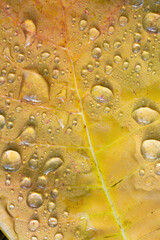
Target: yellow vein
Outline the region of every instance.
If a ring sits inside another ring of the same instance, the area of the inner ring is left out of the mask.
[[[79,92],[77,84],[76,76],[74,66],[70,52],[68,46],[67,31],[66,27],[65,12],[64,8],[62,4],[62,2],[61,4],[63,13],[64,24],[65,28],[66,40],[68,54],[72,65],[72,67],[74,79],[77,95],[79,99],[80,103],[82,116],[84,123],[86,127],[86,130],[90,147],[91,152],[96,166],[97,168],[100,179],[105,193],[111,206],[113,213],[114,216],[117,221],[117,222],[120,227],[122,235],[124,239],[125,240],[127,240],[127,238],[125,234],[125,232],[120,221],[110,195],[108,190],[105,184],[103,177],[99,168],[99,165],[94,152],[90,136],[89,132],[84,115],[84,111],[82,101]],[[62,1],[60,0],[60,2]]]

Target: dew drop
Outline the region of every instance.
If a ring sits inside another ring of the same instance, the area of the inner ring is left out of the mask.
[[[148,161],[152,162],[153,161],[157,160],[160,156],[160,141],[151,139],[152,140],[147,140],[143,141],[141,149],[143,157]]]
[[[21,143],[26,144],[30,143],[34,143],[36,139],[36,133],[35,129],[31,126],[29,126],[25,128],[22,132],[18,139],[19,139]]]
[[[54,239],[57,240],[63,240],[64,239],[62,234],[60,233],[56,233]]]
[[[95,47],[92,51],[92,56],[95,58],[100,58],[102,54],[102,50],[98,47]]]
[[[148,61],[150,57],[150,56],[149,52],[144,50],[145,51],[143,51],[141,56],[144,61]]]
[[[54,157],[50,159],[46,161],[46,162],[43,169],[44,169],[44,174],[46,174],[47,176],[47,174],[56,170],[61,166],[63,162],[61,158],[57,157]]]
[[[20,183],[21,188],[26,189],[30,188],[31,186],[31,181],[30,177],[23,177]]]
[[[28,226],[29,230],[33,232],[37,230],[39,226],[39,221],[37,219],[33,219],[29,221]]]
[[[27,19],[23,22],[22,27],[23,27],[26,38],[26,42],[25,46],[28,46],[32,44],[34,40],[36,32],[36,27],[32,20],[28,19]]]
[[[35,155],[29,160],[29,167],[35,170],[36,168],[37,170],[38,164],[38,157],[39,156]]]
[[[131,2],[132,8],[137,9],[138,9],[143,6],[144,0],[131,0]]]
[[[50,53],[48,52],[42,52],[41,55],[42,59],[44,60],[50,57]]]
[[[120,16],[119,21],[119,25],[123,27],[127,25],[128,21],[128,18],[124,16]]]
[[[52,76],[54,79],[58,79],[60,74],[59,70],[57,69],[53,69]]]
[[[106,65],[105,68],[105,73],[109,75],[112,73],[113,69],[114,68],[110,65]]]
[[[3,85],[5,81],[5,80],[4,76],[0,76],[0,85]]]
[[[14,73],[9,73],[7,79],[9,83],[13,83],[15,81],[16,77]]]
[[[50,217],[48,220],[48,225],[51,227],[56,227],[58,223],[57,219],[53,217]]]
[[[155,174],[160,175],[160,162],[159,162],[155,164],[155,170],[154,168]]]
[[[123,70],[127,70],[129,66],[129,62],[128,61],[124,61],[123,64]]]
[[[122,59],[120,55],[115,55],[114,58],[113,58],[115,63],[120,63]]]
[[[140,44],[136,43],[134,43],[132,47],[133,54],[134,53],[136,54],[140,52],[141,48]]]
[[[144,18],[143,21],[143,26],[144,30],[145,30],[152,33],[159,33],[160,31],[160,14],[156,13],[147,13]]]
[[[109,51],[110,47],[109,43],[108,42],[104,42],[103,44],[103,48],[105,51]]]
[[[92,27],[89,31],[89,39],[93,41],[97,39],[98,38],[100,34],[99,30],[97,30],[97,29],[93,27],[93,29]]]
[[[141,125],[147,125],[151,123],[157,119],[159,115],[160,114],[156,111],[150,108],[146,107],[142,107],[138,109],[133,112],[132,116],[137,123]]]
[[[37,186],[42,189],[46,188],[47,184],[47,180],[45,176],[39,176],[37,182]]]
[[[55,210],[55,206],[56,207],[54,202],[48,202],[47,208],[50,213],[51,213]]]
[[[5,117],[2,115],[0,115],[0,130],[4,128],[5,124]]]
[[[79,23],[79,27],[81,31],[84,31],[86,29],[87,25],[87,21],[85,20],[81,20]]]
[[[91,91],[91,94],[94,100],[96,100],[98,102],[107,102],[111,100],[113,96],[113,95],[112,91],[108,88],[100,85],[97,85],[93,87]]]
[[[12,150],[9,150],[5,151],[2,155],[1,159],[1,163],[4,169],[4,170],[9,171],[15,172],[16,171],[20,168],[21,164],[21,158],[20,154],[16,151]]]
[[[27,203],[29,207],[34,208],[39,208],[43,203],[43,198],[41,194],[36,192],[30,192],[27,197]]]

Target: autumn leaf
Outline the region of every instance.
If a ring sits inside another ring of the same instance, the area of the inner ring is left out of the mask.
[[[104,239],[115,240],[160,240],[159,224],[160,178],[160,83],[159,79],[160,71],[160,2],[156,0],[31,0],[24,1],[13,0],[1,0],[0,8],[0,140],[0,228],[6,237],[11,240],[87,240],[91,239],[100,240]]]

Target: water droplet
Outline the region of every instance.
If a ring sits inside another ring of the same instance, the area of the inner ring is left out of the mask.
[[[5,81],[5,78],[2,76],[0,76],[0,85],[3,85]]]
[[[131,0],[132,8],[137,9],[139,9],[141,6],[142,8],[142,6],[144,2],[144,0]]]
[[[105,68],[105,73],[109,75],[112,73],[113,69],[114,68],[110,65],[106,65]]]
[[[38,187],[44,189],[47,185],[47,180],[45,176],[39,176],[38,178],[37,185]]]
[[[132,47],[132,51],[136,54],[140,52],[141,48],[140,44],[136,43],[134,43]]]
[[[102,54],[102,50],[98,47],[95,47],[92,51],[92,56],[95,58],[100,58]]]
[[[147,140],[143,141],[141,149],[143,157],[148,161],[152,161],[150,162],[157,160],[160,156],[160,141],[155,140],[151,139],[152,140]]]
[[[148,61],[150,57],[150,56],[149,52],[144,50],[145,51],[143,51],[141,56],[144,61]]]
[[[87,70],[90,72],[94,71],[93,70],[93,65],[92,64],[88,64],[87,66]]]
[[[160,175],[160,162],[159,162],[155,164],[155,169],[154,172],[155,170],[155,174]]]
[[[159,115],[160,114],[156,111],[150,108],[146,107],[142,107],[134,111],[132,116],[133,116],[134,119],[138,124],[143,125],[147,125],[151,123],[157,119]]]
[[[29,207],[34,208],[39,208],[43,203],[43,198],[41,194],[36,192],[30,192],[27,197],[27,203]]]
[[[109,107],[105,107],[104,112],[104,113],[108,114],[110,112],[110,108]]]
[[[0,115],[0,130],[4,128],[5,124],[5,117],[2,115]]]
[[[128,18],[124,16],[120,16],[119,21],[119,25],[123,27],[127,25],[128,21]]]
[[[136,64],[135,69],[135,70],[138,74],[141,70],[141,65],[140,64]]]
[[[79,23],[79,27],[81,31],[84,31],[86,29],[87,25],[87,21],[85,20],[81,20]]]
[[[121,44],[122,43],[118,41],[114,43],[114,48],[116,49],[120,48]]]
[[[47,208],[50,213],[51,213],[55,210],[55,206],[56,207],[54,202],[48,202]]]
[[[13,83],[14,82],[16,78],[14,73],[9,73],[7,79],[9,83]]]
[[[38,157],[39,156],[35,155],[29,160],[29,167],[35,170],[36,168],[37,170],[38,164]]]
[[[19,139],[21,143],[26,144],[35,142],[36,138],[36,133],[35,129],[31,126],[29,126],[25,128],[22,132],[18,139]]]
[[[47,102],[49,99],[49,92],[48,85],[44,78],[41,75],[34,71],[30,70],[25,70],[24,73],[24,80],[21,91],[20,96],[20,98],[26,100],[26,101],[37,102]]]
[[[147,32],[159,33],[160,31],[160,14],[156,13],[147,13],[144,18],[143,21],[143,26],[144,30],[149,31]]]
[[[57,219],[53,217],[50,217],[48,220],[48,225],[51,227],[56,227],[58,223]]]
[[[36,32],[36,27],[32,20],[28,19],[26,19],[23,23],[22,25],[23,27],[26,38],[26,42],[25,46],[28,46],[32,44],[34,40]]]
[[[21,53],[17,55],[17,62],[21,63],[22,62],[24,61],[24,54]]]
[[[142,176],[146,175],[145,174],[145,173],[144,169],[140,169],[139,171],[139,175]]]
[[[14,204],[10,204],[9,207],[10,210],[13,210],[15,208]]]
[[[37,219],[33,219],[29,221],[28,226],[29,230],[33,232],[37,230],[39,226],[39,221]]]
[[[123,64],[123,70],[127,70],[129,66],[129,62],[128,61],[124,61]]]
[[[57,198],[59,193],[57,189],[53,189],[51,193],[51,194],[53,198]]]
[[[50,159],[46,161],[46,162],[43,169],[44,169],[44,172],[47,176],[47,174],[56,170],[61,166],[63,162],[61,158],[57,157],[54,157]]]
[[[97,29],[93,27],[93,29],[92,27],[89,31],[89,39],[93,41],[97,39],[98,38],[100,34],[99,30],[97,30]]]
[[[2,155],[1,159],[1,163],[3,167],[6,171],[13,171],[13,172],[18,170],[20,168],[21,164],[21,158],[20,154],[16,151],[12,150],[9,150],[5,151]]]
[[[120,55],[115,55],[114,58],[114,62],[117,63],[121,62],[122,59]]]
[[[64,239],[62,234],[60,233],[56,233],[55,236],[55,238],[53,239],[58,240],[63,240]]]
[[[31,187],[31,181],[30,177],[23,177],[20,183],[20,185],[23,189],[27,189]]]
[[[54,79],[58,79],[60,74],[58,69],[53,69],[52,76]]]
[[[109,51],[110,46],[108,42],[104,42],[103,45],[103,47],[105,51]]]
[[[94,99],[98,102],[107,102],[111,100],[113,96],[113,95],[112,91],[108,88],[100,85],[97,85],[93,87],[91,91],[91,92],[93,99]]]
[[[50,53],[48,52],[42,52],[41,55],[42,59],[44,60],[50,57]]]

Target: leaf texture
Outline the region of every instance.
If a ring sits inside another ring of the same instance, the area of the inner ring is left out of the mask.
[[[160,122],[159,118],[160,106],[160,85],[159,81],[160,67],[160,2],[156,0],[31,0],[24,1],[13,0],[1,0],[0,6],[0,138],[0,227],[9,240],[77,240],[101,239],[118,240],[159,240],[160,236],[159,226],[160,176]]]

